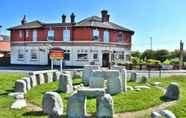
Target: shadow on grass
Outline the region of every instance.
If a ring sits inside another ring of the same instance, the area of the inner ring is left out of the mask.
[[[29,111],[31,112],[27,112],[22,115],[24,116],[45,116],[47,115],[42,112],[44,111]]]
[[[165,96],[166,95],[160,97],[160,99],[161,101],[166,102],[174,101],[174,100],[166,98]]]

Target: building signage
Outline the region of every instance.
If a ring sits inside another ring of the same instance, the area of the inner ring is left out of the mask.
[[[49,53],[50,60],[51,59],[55,59],[60,60],[64,59],[64,51],[60,50],[51,50]]]

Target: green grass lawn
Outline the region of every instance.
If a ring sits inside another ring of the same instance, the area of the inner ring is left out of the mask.
[[[160,90],[156,88],[150,88],[152,89],[148,89],[140,91],[128,91],[127,93],[123,93],[113,96],[114,102],[114,109],[116,113],[119,112],[135,111],[145,109],[162,103],[163,101],[159,98],[163,96],[163,92]],[[28,115],[31,114],[26,109],[18,110],[11,110],[10,107],[11,103],[15,100],[13,98],[8,96],[8,93],[13,91],[14,89],[15,80],[19,79],[25,75],[26,74],[20,73],[0,73],[0,85],[1,83],[0,90],[0,118],[37,118],[35,117],[43,118],[47,118],[47,116],[45,115],[38,116],[36,115]],[[162,82],[162,87],[167,87],[169,83],[173,81],[177,81],[181,86],[181,98],[176,105],[170,108],[169,109],[173,111],[175,113],[178,118],[182,118],[186,117],[186,91],[184,91],[186,87],[186,76],[175,76],[173,77],[160,79],[156,78],[150,80],[149,83],[154,83],[152,82],[158,81]],[[44,84],[31,89],[26,95],[27,100],[33,104],[41,106],[42,97],[45,92],[49,91],[53,91],[57,90],[58,86],[58,81],[47,84]],[[96,111],[96,103],[95,99],[88,99],[87,102],[87,112],[91,113],[95,113]],[[69,94],[60,93],[64,102],[64,110],[66,111],[67,106],[67,102]],[[80,84],[81,82],[80,78],[73,80],[74,85]],[[131,83],[130,81],[129,85],[131,86],[140,85],[144,85],[142,84]],[[145,116],[148,117],[150,116]]]

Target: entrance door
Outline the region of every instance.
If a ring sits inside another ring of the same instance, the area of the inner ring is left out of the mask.
[[[104,67],[108,67],[109,65],[109,53],[103,53],[102,58],[102,66]]]

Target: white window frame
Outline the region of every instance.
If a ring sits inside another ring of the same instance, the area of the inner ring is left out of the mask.
[[[30,51],[31,56],[31,60],[38,60],[38,52],[40,52],[36,49],[31,49],[31,53]],[[35,56],[37,58],[32,58]],[[33,55],[34,55],[34,56],[33,57]]]
[[[32,41],[35,42],[37,41],[37,30],[33,30],[32,35]]]
[[[117,32],[116,42],[120,42],[118,43],[124,42],[124,33],[123,32],[119,32],[118,34]],[[119,35],[121,35],[120,39],[119,40]]]
[[[93,29],[92,34],[93,32],[92,36],[93,34],[93,41],[99,41],[100,37],[99,39],[99,30],[97,29]]]
[[[70,37],[71,33],[70,30],[66,29],[64,30],[63,31],[63,41],[67,42],[70,41],[71,35]]]
[[[47,39],[49,41],[54,41],[55,39],[55,31],[53,30],[48,30]]]
[[[105,43],[109,43],[110,41],[110,32],[107,30],[106,29],[103,33],[103,40]]]
[[[65,54],[68,54],[69,55],[69,59],[67,60],[64,58],[64,62],[65,61],[70,61],[71,57],[71,53],[70,50],[65,50],[64,52],[64,56],[65,58]]]
[[[19,60],[24,60],[24,50],[22,49],[18,49],[17,58]]]

